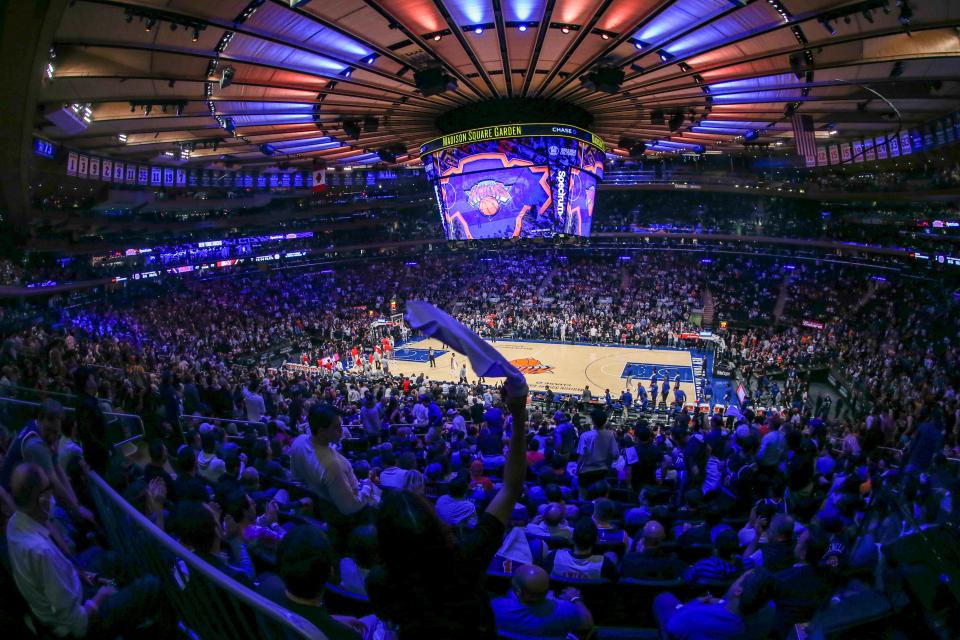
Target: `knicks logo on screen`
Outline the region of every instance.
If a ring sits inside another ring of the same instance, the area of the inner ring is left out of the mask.
[[[493,180],[482,180],[473,186],[467,193],[467,200],[469,204],[486,216],[493,216],[498,212],[501,205],[508,203],[511,199],[510,194],[506,187],[503,183]]]
[[[522,373],[535,375],[550,372],[555,368],[551,366],[544,364],[537,359],[531,358],[522,358],[510,361],[510,363],[514,366]]]

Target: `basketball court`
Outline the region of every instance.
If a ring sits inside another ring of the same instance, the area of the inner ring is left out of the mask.
[[[532,390],[543,391],[548,384],[555,393],[579,395],[587,384],[594,397],[602,398],[606,388],[616,397],[625,387],[628,377],[632,378],[631,387],[635,394],[637,381],[644,381],[644,387],[648,388],[651,375],[655,372],[661,381],[666,377],[672,381],[680,374],[680,385],[690,401],[697,398],[697,383],[702,371],[702,361],[687,350],[592,345],[534,341],[500,340],[489,343],[524,373]],[[459,378],[461,364],[466,362],[468,379],[473,383],[478,377],[464,356],[456,354],[455,366],[451,368],[452,351],[437,340],[430,338],[408,341],[398,346],[389,365],[391,373],[415,376],[421,373],[433,380],[457,382]],[[429,367],[428,350],[432,346],[436,359],[436,367]],[[487,383],[496,382],[488,378]]]

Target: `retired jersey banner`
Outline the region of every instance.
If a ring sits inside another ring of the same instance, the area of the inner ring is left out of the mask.
[[[150,186],[162,186],[162,171],[160,167],[151,166],[149,169],[150,171]]]
[[[817,146],[817,166],[827,166],[827,152],[826,148],[822,146]]]
[[[92,179],[100,179],[100,159],[92,156],[89,160],[89,172],[88,177]]]
[[[901,151],[902,155],[908,155],[912,153],[911,137],[908,131],[900,131],[900,143]]]
[[[891,157],[900,157],[900,150],[899,139],[897,135],[891,135],[888,141],[889,151]]]
[[[851,147],[849,143],[842,143],[840,146],[841,158],[843,162],[849,162],[851,159]]]
[[[829,154],[830,164],[834,165],[838,165],[840,162],[840,158],[838,145],[834,144],[829,146]]]
[[[186,170],[182,169],[176,169],[175,185],[179,187],[186,186]]]
[[[67,158],[66,174],[69,176],[76,176],[78,172],[78,154],[75,152],[69,152]]]
[[[138,184],[144,186],[149,185],[150,169],[148,166],[142,165],[138,166],[137,180]]]
[[[863,145],[862,141],[853,141],[853,161],[856,163],[862,163],[864,160],[864,152]]]
[[[137,165],[130,163],[128,163],[125,168],[125,173],[124,182],[129,185],[133,185],[137,183]]]
[[[124,168],[124,163],[119,161],[114,161],[113,166],[113,182],[118,183],[123,183],[125,175]]]
[[[113,173],[113,165],[112,161],[108,159],[104,159],[101,163],[101,177],[103,181],[112,181]]]
[[[875,138],[875,146],[876,152],[878,159],[886,159],[887,157],[886,136],[879,136]]]
[[[163,168],[163,186],[167,187],[171,187],[174,185],[175,175],[174,169],[170,168]]]
[[[875,151],[873,147],[873,140],[869,138],[864,140],[865,160],[868,161],[873,161],[876,159],[876,155]]]

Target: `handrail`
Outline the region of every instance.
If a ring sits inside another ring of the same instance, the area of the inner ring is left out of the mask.
[[[201,422],[220,422],[240,424],[254,425],[258,427],[262,427],[266,426],[266,423],[262,421],[253,421],[229,418],[222,418],[207,416],[198,416],[191,414],[183,414],[179,417],[180,421],[193,420]]]
[[[15,385],[4,385],[4,388],[16,392],[21,391],[43,396],[54,396],[76,400],[80,397],[76,394],[53,391]]]
[[[146,436],[145,429],[142,419],[139,415],[119,412],[107,411],[103,411],[104,416],[126,419],[132,420],[134,424],[139,427],[140,433],[112,444],[112,446],[117,447],[144,437]],[[0,403],[32,407],[36,409],[41,408],[42,403],[38,402],[0,396]],[[63,412],[76,412],[76,407],[62,406]]]
[[[120,496],[96,472],[90,471],[88,477],[98,512],[103,519],[108,509],[118,510],[129,522],[121,531],[106,525],[109,540],[116,551],[134,551],[136,535],[129,535],[134,526],[146,533],[150,541],[160,546],[169,555],[175,557],[175,565],[185,564],[190,572],[196,572],[216,588],[251,609],[255,616],[266,616],[266,621],[257,620],[257,625],[230,625],[249,632],[249,638],[264,637],[267,630],[263,622],[272,623],[273,630],[286,631],[306,640],[325,640],[326,636],[304,618],[285,609],[235,581],[190,551],[163,531]],[[172,569],[168,574],[155,576],[163,580],[165,588],[182,591],[181,577]],[[125,567],[134,573],[143,568],[132,556]],[[179,599],[171,598],[175,606]],[[189,627],[192,620],[184,620]],[[112,521],[112,515],[105,520]],[[194,579],[188,574],[187,580]]]

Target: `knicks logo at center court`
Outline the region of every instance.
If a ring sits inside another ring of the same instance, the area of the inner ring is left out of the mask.
[[[547,365],[536,359],[532,358],[519,358],[521,359],[511,360],[510,364],[514,365],[521,373],[528,374],[540,374],[553,371],[554,367]]]
[[[493,180],[482,180],[473,186],[467,193],[467,200],[469,204],[480,211],[483,215],[490,216],[496,214],[502,204],[505,204],[511,200],[511,196],[506,187],[503,183]]]

